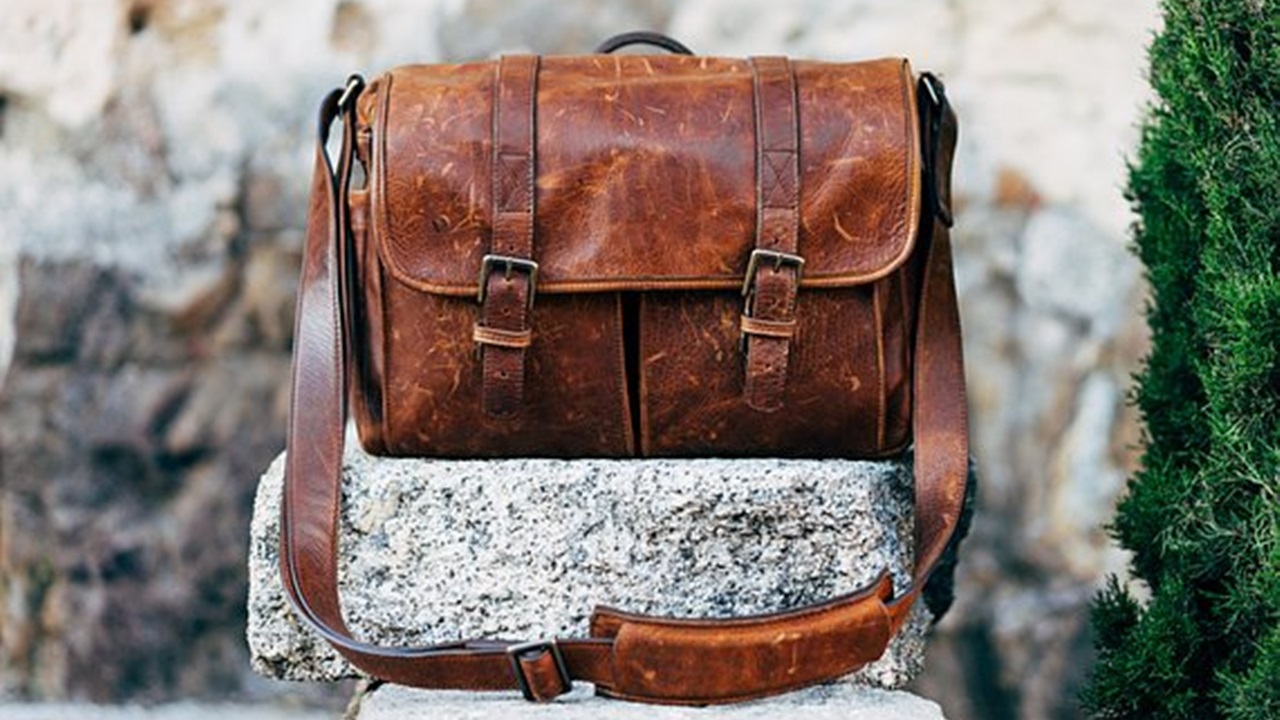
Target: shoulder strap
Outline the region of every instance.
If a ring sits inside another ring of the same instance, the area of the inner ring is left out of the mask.
[[[354,130],[352,99],[353,92],[334,91],[322,102],[305,258],[299,289],[285,483],[283,492],[280,559],[284,587],[296,614],[356,666],[382,680],[418,687],[487,690],[520,689],[528,700],[548,700],[569,690],[572,680],[592,681],[600,694],[652,703],[704,705],[756,698],[838,678],[879,657],[904,620],[956,529],[965,491],[968,450],[966,407],[959,323],[947,226],[935,217],[925,256],[915,341],[914,399],[916,561],[910,585],[896,597],[887,573],[859,591],[814,606],[768,615],[715,620],[683,620],[640,616],[602,608],[593,613],[590,638],[515,643],[483,640],[422,647],[381,647],[355,639],[344,623],[338,595],[336,557],[347,382],[344,272],[347,230],[344,208]],[[941,152],[926,138],[926,164],[940,173],[948,169],[956,125],[937,84],[928,88],[934,100],[921,109],[922,125],[941,141]],[[336,175],[324,149],[330,126],[342,114],[346,142]]]

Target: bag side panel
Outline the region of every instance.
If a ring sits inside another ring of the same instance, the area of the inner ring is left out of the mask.
[[[382,388],[385,373],[384,320],[382,313],[382,291],[384,276],[376,247],[369,241],[368,224],[368,191],[352,191],[350,200],[353,252],[355,259],[352,297],[348,300],[354,304],[351,315],[353,320],[348,339],[352,376],[349,382],[351,414],[355,420],[361,444],[368,453],[380,454],[386,451],[383,429],[384,399]]]

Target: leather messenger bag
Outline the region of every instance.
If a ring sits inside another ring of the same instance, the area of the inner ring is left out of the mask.
[[[297,313],[281,549],[283,583],[297,616],[374,678],[425,688],[518,689],[530,700],[552,699],[583,679],[604,695],[643,702],[702,705],[751,699],[835,679],[881,656],[956,531],[967,480],[966,400],[949,237],[950,168],[957,127],[940,81],[898,59],[835,63],[756,57],[744,60],[694,56],[670,38],[646,33],[618,36],[590,56],[506,56],[494,61],[398,67],[365,84],[358,76],[323,100]],[[895,589],[887,572],[867,587],[818,605],[761,616],[720,619],[671,619],[597,608],[587,638],[515,642],[479,640],[424,647],[382,647],[355,639],[344,624],[337,588],[337,530],[344,434],[349,408],[366,451],[389,456],[732,457],[886,458],[914,445],[916,562],[909,586]],[[671,54],[608,54],[635,41],[659,45]],[[329,129],[340,118],[344,137],[335,163],[326,151]]]

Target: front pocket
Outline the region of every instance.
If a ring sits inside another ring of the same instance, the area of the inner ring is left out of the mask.
[[[642,296],[640,314],[640,447],[645,456],[697,456],[874,457],[895,449],[883,446],[885,416],[885,363],[874,301],[874,285],[801,292],[796,311],[799,329],[791,345],[782,410],[768,413],[752,410],[743,395],[745,359],[738,342],[742,299],[737,293],[650,293]]]
[[[394,455],[448,457],[624,457],[633,453],[623,354],[620,298],[615,294],[539,295],[531,314],[533,342],[526,355],[523,403],[514,418],[493,418],[482,410],[480,364],[471,334],[479,312],[474,298],[449,297],[419,292],[396,282],[388,282],[385,297],[387,316],[387,451]]]

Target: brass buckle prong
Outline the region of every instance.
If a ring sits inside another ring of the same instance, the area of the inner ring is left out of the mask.
[[[502,255],[488,254],[483,257],[478,280],[477,302],[483,304],[487,296],[488,279],[495,267],[501,265],[503,269],[504,278],[509,279],[514,271],[518,269],[528,275],[530,284],[526,306],[531,308],[534,302],[538,271],[538,263],[529,259]]]
[[[780,269],[785,265],[795,266],[797,287],[800,282],[805,262],[804,258],[799,255],[760,248],[756,248],[751,253],[742,286],[742,294],[744,298],[750,295],[758,269],[762,261],[772,261],[775,271]]]

